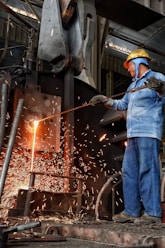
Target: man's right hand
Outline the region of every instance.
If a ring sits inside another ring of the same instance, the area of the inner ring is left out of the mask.
[[[103,95],[97,95],[93,97],[92,97],[90,101],[88,102],[92,104],[91,105],[95,106],[96,104],[100,104],[105,102],[107,102],[105,101],[109,99],[105,96]]]

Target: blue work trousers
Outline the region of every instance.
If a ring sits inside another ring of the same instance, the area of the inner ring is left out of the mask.
[[[122,173],[123,179],[123,185],[124,207],[125,207],[124,212],[131,216],[141,216],[142,205],[145,213],[152,216],[156,216],[161,217],[161,210],[160,187],[160,169],[159,156],[160,142],[158,139],[145,137],[138,137],[136,138],[132,138],[128,139],[123,161]]]

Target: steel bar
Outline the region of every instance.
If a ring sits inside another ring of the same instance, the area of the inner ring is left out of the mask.
[[[56,117],[58,115],[62,115],[73,111],[78,110],[82,108],[84,108],[90,106],[94,106],[90,103],[86,103],[80,106],[75,107],[67,110],[65,110],[62,112],[57,113],[53,115],[48,116],[37,121],[41,122],[39,121],[43,121]],[[111,98],[115,98],[119,96],[121,96],[125,94],[130,92],[131,93],[147,88],[147,87],[148,86],[144,85],[142,86],[128,90],[129,91],[126,91],[113,95],[112,94],[109,98],[108,96],[107,99]]]
[[[48,119],[50,119],[57,116],[58,115],[60,115],[68,113],[79,109],[84,108],[88,106],[92,106],[92,104],[90,103],[86,103],[86,104],[76,107],[66,110],[63,111],[55,114],[53,115],[48,116],[37,121],[41,122],[39,121],[44,121]]]
[[[57,178],[65,178],[79,180],[83,180],[83,178],[74,176],[66,176],[54,174],[42,172],[37,171],[33,171],[30,173],[37,175],[42,175],[49,176]]]
[[[30,222],[25,224],[18,225],[13,227],[10,227],[4,230],[3,233],[9,233],[23,231],[27,229],[33,228],[41,226],[41,222],[39,221],[32,221],[34,222]]]
[[[24,100],[23,99],[19,99],[15,115],[11,130],[7,148],[6,151],[6,152],[3,165],[2,167],[2,171],[0,179],[0,202],[1,200],[1,199],[4,187],[7,174],[9,165],[12,152],[16,135],[17,130],[20,117],[22,111],[23,105]]]
[[[7,97],[8,99],[7,92],[8,88],[7,84],[3,84],[2,86],[2,90],[1,111],[0,126],[0,153],[1,153],[3,141],[5,133],[5,126],[6,120],[7,104],[7,99],[8,101]]]
[[[147,88],[147,86],[146,85],[142,85],[142,86],[135,88],[129,89],[131,90],[126,91],[116,94],[113,95],[107,98],[115,98],[123,95],[130,92],[131,93],[141,90]]]

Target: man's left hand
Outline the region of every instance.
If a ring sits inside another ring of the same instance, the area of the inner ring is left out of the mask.
[[[147,78],[145,82],[145,84],[148,88],[156,91],[160,94],[162,94],[164,92],[165,88],[165,81],[163,81],[154,77],[149,77],[151,78]]]

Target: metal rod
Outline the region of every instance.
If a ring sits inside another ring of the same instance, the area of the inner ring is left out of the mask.
[[[39,121],[44,121],[55,117],[59,115],[65,114],[76,110],[90,106],[94,106],[90,103],[85,103],[87,104],[84,104],[80,106],[69,109],[62,112],[57,113],[53,115],[48,116],[37,121],[41,122]],[[111,98],[115,98],[119,96],[121,96],[125,94],[130,92],[131,93],[147,88],[147,87],[148,86],[144,85],[136,88],[129,89],[131,90],[126,91],[113,95],[109,97],[107,97],[107,99]]]
[[[34,222],[30,222],[25,224],[18,225],[13,227],[10,227],[6,229],[4,229],[3,234],[5,233],[9,233],[23,231],[27,229],[33,228],[41,226],[41,222],[39,221],[32,221]]]
[[[84,180],[80,177],[70,176],[65,176],[61,175],[53,174],[42,172],[37,171],[33,171],[30,173],[37,175],[43,175],[59,178],[66,178],[71,179]]]
[[[0,126],[0,153],[1,153],[3,141],[5,132],[5,124],[6,120],[7,104],[7,91],[8,87],[7,84],[3,84],[2,86],[2,90],[1,111]]]
[[[10,227],[6,229],[2,230],[0,244],[1,244],[1,248],[6,248],[7,246],[8,234],[15,232],[23,231],[30,228],[34,228],[40,226],[41,226],[41,222],[37,221],[38,222],[31,222],[24,224],[12,227]]]
[[[135,88],[129,89],[131,90],[126,91],[113,95],[107,98],[115,98],[123,95],[130,92],[131,93],[141,90],[147,88],[147,86],[146,85],[142,85],[142,86]]]
[[[86,103],[86,104],[76,107],[70,109],[57,113],[53,115],[51,115],[47,117],[43,118],[37,121],[41,122],[39,121],[44,121],[48,119],[50,119],[59,115],[65,114],[79,109],[84,108],[88,106],[92,106],[92,104],[90,103]]]
[[[15,115],[13,123],[10,134],[10,136],[8,144],[6,151],[4,162],[2,167],[2,171],[0,179],[0,201],[2,196],[2,195],[4,187],[7,174],[9,165],[12,152],[16,135],[16,132],[17,130],[20,117],[23,106],[24,99],[19,99]]]

